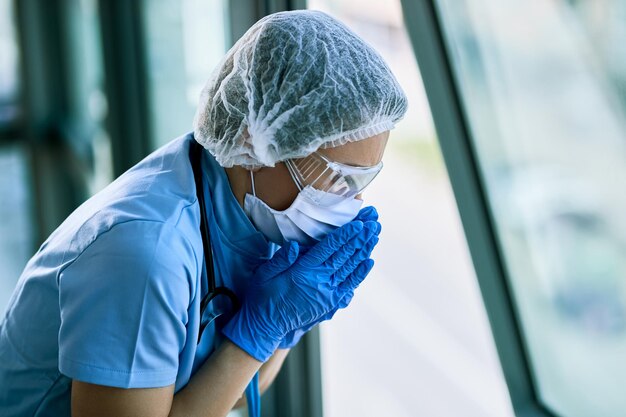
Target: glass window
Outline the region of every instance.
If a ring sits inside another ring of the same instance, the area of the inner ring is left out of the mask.
[[[28,158],[23,146],[13,145],[5,145],[0,148],[0,193],[1,198],[0,205],[0,313],[2,317],[14,287],[28,259],[31,255],[35,244],[34,237],[32,209],[32,190]]]
[[[19,91],[19,76],[18,69],[19,59],[17,41],[14,20],[14,2],[11,0],[0,0],[0,130],[7,123],[15,119],[18,111],[17,102]]]
[[[14,143],[9,136],[8,143],[0,146],[0,220],[0,315],[4,312],[15,285],[34,246],[32,218],[32,203],[31,184],[28,167],[28,161],[24,147]],[[19,81],[19,51],[16,34],[14,2],[10,0],[0,0],[0,133],[18,116]]]
[[[105,121],[108,111],[108,104],[104,89],[104,69],[102,59],[102,45],[97,0],[72,0],[67,8],[67,47],[70,64],[67,69],[70,82],[67,87],[70,105],[67,125],[71,126],[69,138],[73,143],[81,156],[87,155],[92,169],[87,179],[88,190],[89,194],[94,194],[113,180],[113,165],[110,138],[105,126]]]
[[[321,324],[324,415],[330,417],[357,415],[364,417],[394,416],[465,417],[504,417],[512,415],[506,390],[446,172],[438,148],[430,112],[415,58],[405,30],[399,1],[388,2],[351,0],[309,0],[309,7],[325,11],[339,18],[378,50],[389,64],[409,98],[409,113],[391,134],[384,158],[385,168],[364,194],[365,202],[377,207],[383,227],[380,242],[373,256],[376,262],[374,270],[357,291],[350,307],[336,314],[332,321]]]
[[[157,147],[180,135],[192,130],[192,123],[201,90],[212,71],[226,52],[229,30],[226,0],[207,1],[203,0],[151,0],[145,2],[144,20],[146,29],[147,69],[149,76],[149,97],[151,97],[153,146]]]
[[[626,238],[626,196],[621,189],[626,179],[626,56],[622,53],[626,35],[626,1],[564,0],[529,2],[506,0],[440,0],[440,12],[490,204],[505,259],[540,401],[557,415],[566,417],[623,416],[626,403],[623,387],[626,383]]]

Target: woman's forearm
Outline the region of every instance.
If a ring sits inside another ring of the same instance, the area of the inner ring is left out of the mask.
[[[259,379],[260,391],[263,392],[269,387],[276,377],[280,370],[284,361],[286,358],[290,350],[288,349],[277,349],[270,359],[261,367],[259,375]]]
[[[263,364],[259,371],[259,387],[261,393],[265,392],[273,382],[280,370],[290,350],[288,349],[277,349],[267,362]],[[247,403],[246,398],[243,394],[233,407],[238,408],[245,406]]]
[[[255,359],[230,341],[226,339],[217,350],[208,359],[190,380],[186,387],[179,391],[174,397],[170,413],[170,417],[184,416],[189,417],[221,417],[226,416],[244,392],[250,380],[261,367],[263,363]]]

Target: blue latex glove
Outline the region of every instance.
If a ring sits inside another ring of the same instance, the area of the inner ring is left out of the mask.
[[[377,239],[376,233],[380,227],[377,222],[362,222],[357,220],[349,223],[335,230],[301,256],[297,242],[290,242],[278,251],[272,259],[258,268],[246,292],[241,308],[223,328],[222,333],[237,345],[257,360],[264,362],[270,357],[286,335],[295,330],[317,323],[329,312],[336,308],[344,297],[354,291],[370,270],[373,262],[363,250],[372,239]]]
[[[363,208],[362,208],[357,215],[354,220],[359,220],[364,222],[369,221],[378,221],[379,217],[377,210],[372,206],[368,206]]]
[[[317,322],[291,332],[285,336],[279,345],[278,349],[289,349],[293,347],[298,343],[302,336],[312,329],[316,325],[320,322],[332,319],[337,310],[348,306],[353,296],[354,292],[352,291],[344,295],[344,296],[336,307],[325,315],[322,319]],[[360,210],[354,220],[359,220],[363,222],[371,221],[378,222],[378,214],[376,210],[373,206],[368,206]],[[371,252],[371,251],[378,241],[378,239],[371,239],[372,247],[365,250]],[[380,234],[380,223],[376,235]],[[369,270],[365,274],[369,273]]]

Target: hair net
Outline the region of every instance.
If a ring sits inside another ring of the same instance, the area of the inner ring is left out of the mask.
[[[406,97],[391,71],[377,52],[343,24],[323,12],[315,11],[291,11],[268,15],[253,25],[226,54],[205,85],[194,121],[194,138],[211,152],[223,167],[241,165],[248,168],[271,166],[280,161],[309,155],[320,147],[332,147],[367,138],[391,129],[405,115],[407,104]]]

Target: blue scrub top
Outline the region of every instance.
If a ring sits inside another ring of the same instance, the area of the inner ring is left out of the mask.
[[[202,242],[199,230],[200,215],[192,169],[189,159],[189,147],[194,135],[187,134],[158,149],[75,210],[46,241],[28,263],[17,285],[0,326],[0,408],[2,416],[70,416],[71,379],[95,384],[126,388],[164,387],[174,383],[176,392],[183,388],[198,368],[222,341],[218,328],[207,327],[199,344],[200,302],[207,289]],[[225,285],[241,297],[256,265],[271,257],[276,248],[254,228],[233,195],[225,171],[208,152],[203,152],[202,169],[208,220],[214,254],[217,285]]]

